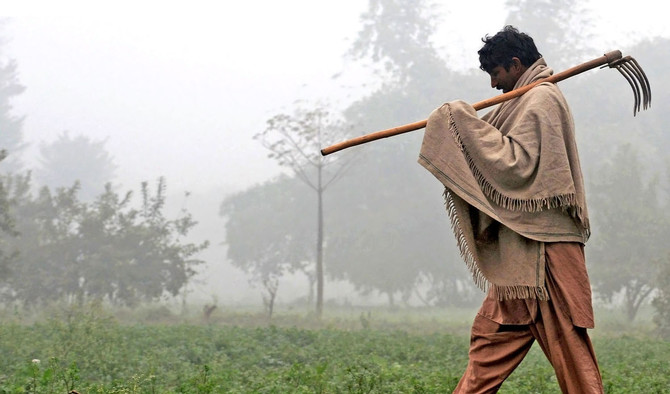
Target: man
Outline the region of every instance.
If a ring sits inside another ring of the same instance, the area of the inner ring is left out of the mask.
[[[594,326],[590,284],[586,269],[583,249],[590,232],[583,182],[574,134],[573,118],[563,95],[555,84],[543,83],[517,98],[505,102],[479,118],[473,107],[462,101],[448,102],[433,112],[428,119],[419,161],[445,185],[446,204],[461,252],[477,284],[488,292],[473,322],[468,365],[455,391],[459,393],[481,393],[496,392],[525,356],[533,343],[537,341],[554,368],[561,391],[568,393],[603,393],[602,380],[587,329]],[[492,37],[486,36],[479,52],[481,68],[490,75],[492,87],[507,92],[547,77],[553,73],[537,49],[531,37],[510,25]]]

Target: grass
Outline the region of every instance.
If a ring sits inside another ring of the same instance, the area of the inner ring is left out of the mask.
[[[441,393],[453,390],[467,362],[469,326],[474,311],[425,309],[391,310],[383,308],[330,308],[320,321],[307,311],[295,309],[279,310],[270,323],[261,312],[250,309],[217,310],[206,324],[196,310],[186,314],[174,313],[167,307],[149,306],[135,310],[110,310],[94,305],[79,308],[55,307],[37,314],[23,314],[17,311],[5,311],[0,329],[0,393],[62,393],[74,389],[82,393]],[[670,386],[670,343],[656,338],[648,321],[624,324],[614,313],[603,313],[602,326],[592,334],[608,393],[664,393]],[[500,393],[560,393],[551,367],[536,345],[521,365],[503,386]]]

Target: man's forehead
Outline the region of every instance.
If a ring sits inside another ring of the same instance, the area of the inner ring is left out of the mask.
[[[505,69],[503,66],[499,65],[494,67],[490,70],[489,74],[493,74],[492,75],[500,73],[501,71],[505,71]]]

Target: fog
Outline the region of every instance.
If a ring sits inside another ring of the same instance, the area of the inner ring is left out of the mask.
[[[16,59],[20,82],[28,89],[13,101],[13,115],[24,116],[23,135],[29,146],[24,158],[28,167],[36,164],[39,143],[52,141],[64,131],[103,142],[118,166],[114,182],[120,189],[137,189],[140,182],[165,177],[172,204],[189,209],[200,223],[192,236],[213,242],[202,258],[207,261],[197,286],[192,286],[193,297],[204,299],[217,298],[219,302],[260,302],[259,289],[250,288],[246,276],[225,262],[223,220],[217,213],[224,196],[275,177],[281,171],[253,135],[264,129],[266,120],[276,114],[288,111],[296,100],[314,101],[326,98],[343,107],[370,90],[373,78],[362,67],[343,56],[359,32],[359,16],[368,7],[365,1],[320,2],[301,0],[281,2],[267,1],[227,2],[143,2],[114,2],[104,6],[90,2],[26,2],[3,7],[8,19],[0,36],[7,41],[2,58]],[[500,1],[459,2],[441,1],[435,2],[442,16],[441,29],[433,40],[455,69],[475,68],[480,38],[501,29],[507,15]],[[591,0],[593,40],[602,44],[603,52],[630,44],[633,40],[654,36],[670,37],[670,28],[658,2],[652,0],[619,3]],[[293,291],[281,289],[279,301],[304,293],[308,282],[296,277]],[[326,298],[337,298],[345,284],[326,286]],[[445,100],[459,98],[458,87],[445,94]]]

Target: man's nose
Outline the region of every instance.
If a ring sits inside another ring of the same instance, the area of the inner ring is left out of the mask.
[[[490,78],[491,82],[491,88],[496,88],[498,83],[497,84],[497,79],[493,77]]]

